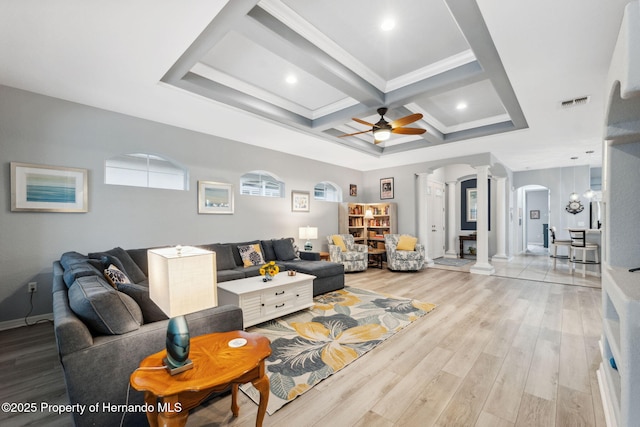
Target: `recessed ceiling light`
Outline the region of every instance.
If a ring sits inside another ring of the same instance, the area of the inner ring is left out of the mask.
[[[457,104],[456,109],[459,110],[463,110],[467,108],[467,104],[465,102],[461,102]]]
[[[292,75],[288,75],[285,80],[289,84],[294,84],[298,81],[296,76],[291,74]]]
[[[381,25],[381,29],[384,31],[388,31],[392,30],[395,26],[395,20],[392,18],[386,18],[382,21]]]

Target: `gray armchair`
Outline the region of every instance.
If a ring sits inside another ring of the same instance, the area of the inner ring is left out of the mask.
[[[421,270],[424,264],[426,251],[424,245],[419,243],[415,243],[415,250],[411,251],[407,250],[398,250],[397,247],[401,236],[397,234],[388,234],[384,236],[385,240],[385,246],[387,258],[387,265],[389,269],[399,271],[414,271]]]
[[[345,245],[346,251],[344,251],[338,246],[334,244],[333,235],[327,236],[330,259],[330,261],[344,264],[344,271],[347,272],[366,271],[368,264],[368,249],[366,245],[362,244],[356,244],[353,236],[349,234],[338,234],[342,239]]]

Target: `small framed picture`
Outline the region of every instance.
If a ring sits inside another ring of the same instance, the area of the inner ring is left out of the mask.
[[[349,188],[349,192],[350,196],[355,197],[357,196],[357,185],[353,184],[350,184]]]
[[[234,200],[233,185],[228,183],[213,182],[207,181],[198,181],[198,214],[234,214]]]
[[[82,169],[11,162],[11,211],[48,212],[81,213],[88,212],[87,169]]]
[[[530,219],[540,219],[540,210],[531,210],[530,213]]]
[[[394,199],[394,178],[384,178],[380,180],[380,200],[389,199]]]
[[[291,193],[291,200],[292,206],[291,208],[292,212],[310,212],[310,192],[297,191],[293,190]]]

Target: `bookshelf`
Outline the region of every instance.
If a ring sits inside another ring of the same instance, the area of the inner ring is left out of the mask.
[[[397,205],[394,203],[341,203],[339,207],[339,233],[353,235],[356,243],[366,244],[372,247],[384,247],[384,234],[397,234]],[[365,218],[368,209],[372,214],[372,218]]]

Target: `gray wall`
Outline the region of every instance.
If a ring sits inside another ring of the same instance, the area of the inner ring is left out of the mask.
[[[26,283],[37,280],[38,290],[33,299],[33,315],[51,312],[51,264],[65,251],[87,252],[105,250],[118,246],[132,248],[174,244],[195,244],[291,236],[297,238],[298,226],[318,226],[319,239],[314,242],[314,249],[326,248],[325,236],[338,231],[338,207],[336,203],[311,200],[310,213],[291,213],[291,190],[313,191],[314,184],[328,179],[342,187],[344,201],[363,201],[368,192],[364,190],[362,172],[302,158],[52,98],[0,86],[0,154],[2,173],[0,194],[0,322],[24,317],[30,309]],[[10,165],[11,161],[89,169],[89,213],[38,213],[10,211]],[[104,185],[104,162],[106,158],[129,152],[144,152],[160,154],[188,168],[190,175],[188,192]],[[229,182],[235,185],[235,215],[198,215],[197,210],[197,180]],[[286,197],[279,199],[238,195],[238,182],[243,173],[259,169],[268,170],[286,182]],[[349,183],[358,185],[358,197],[349,197]]]

